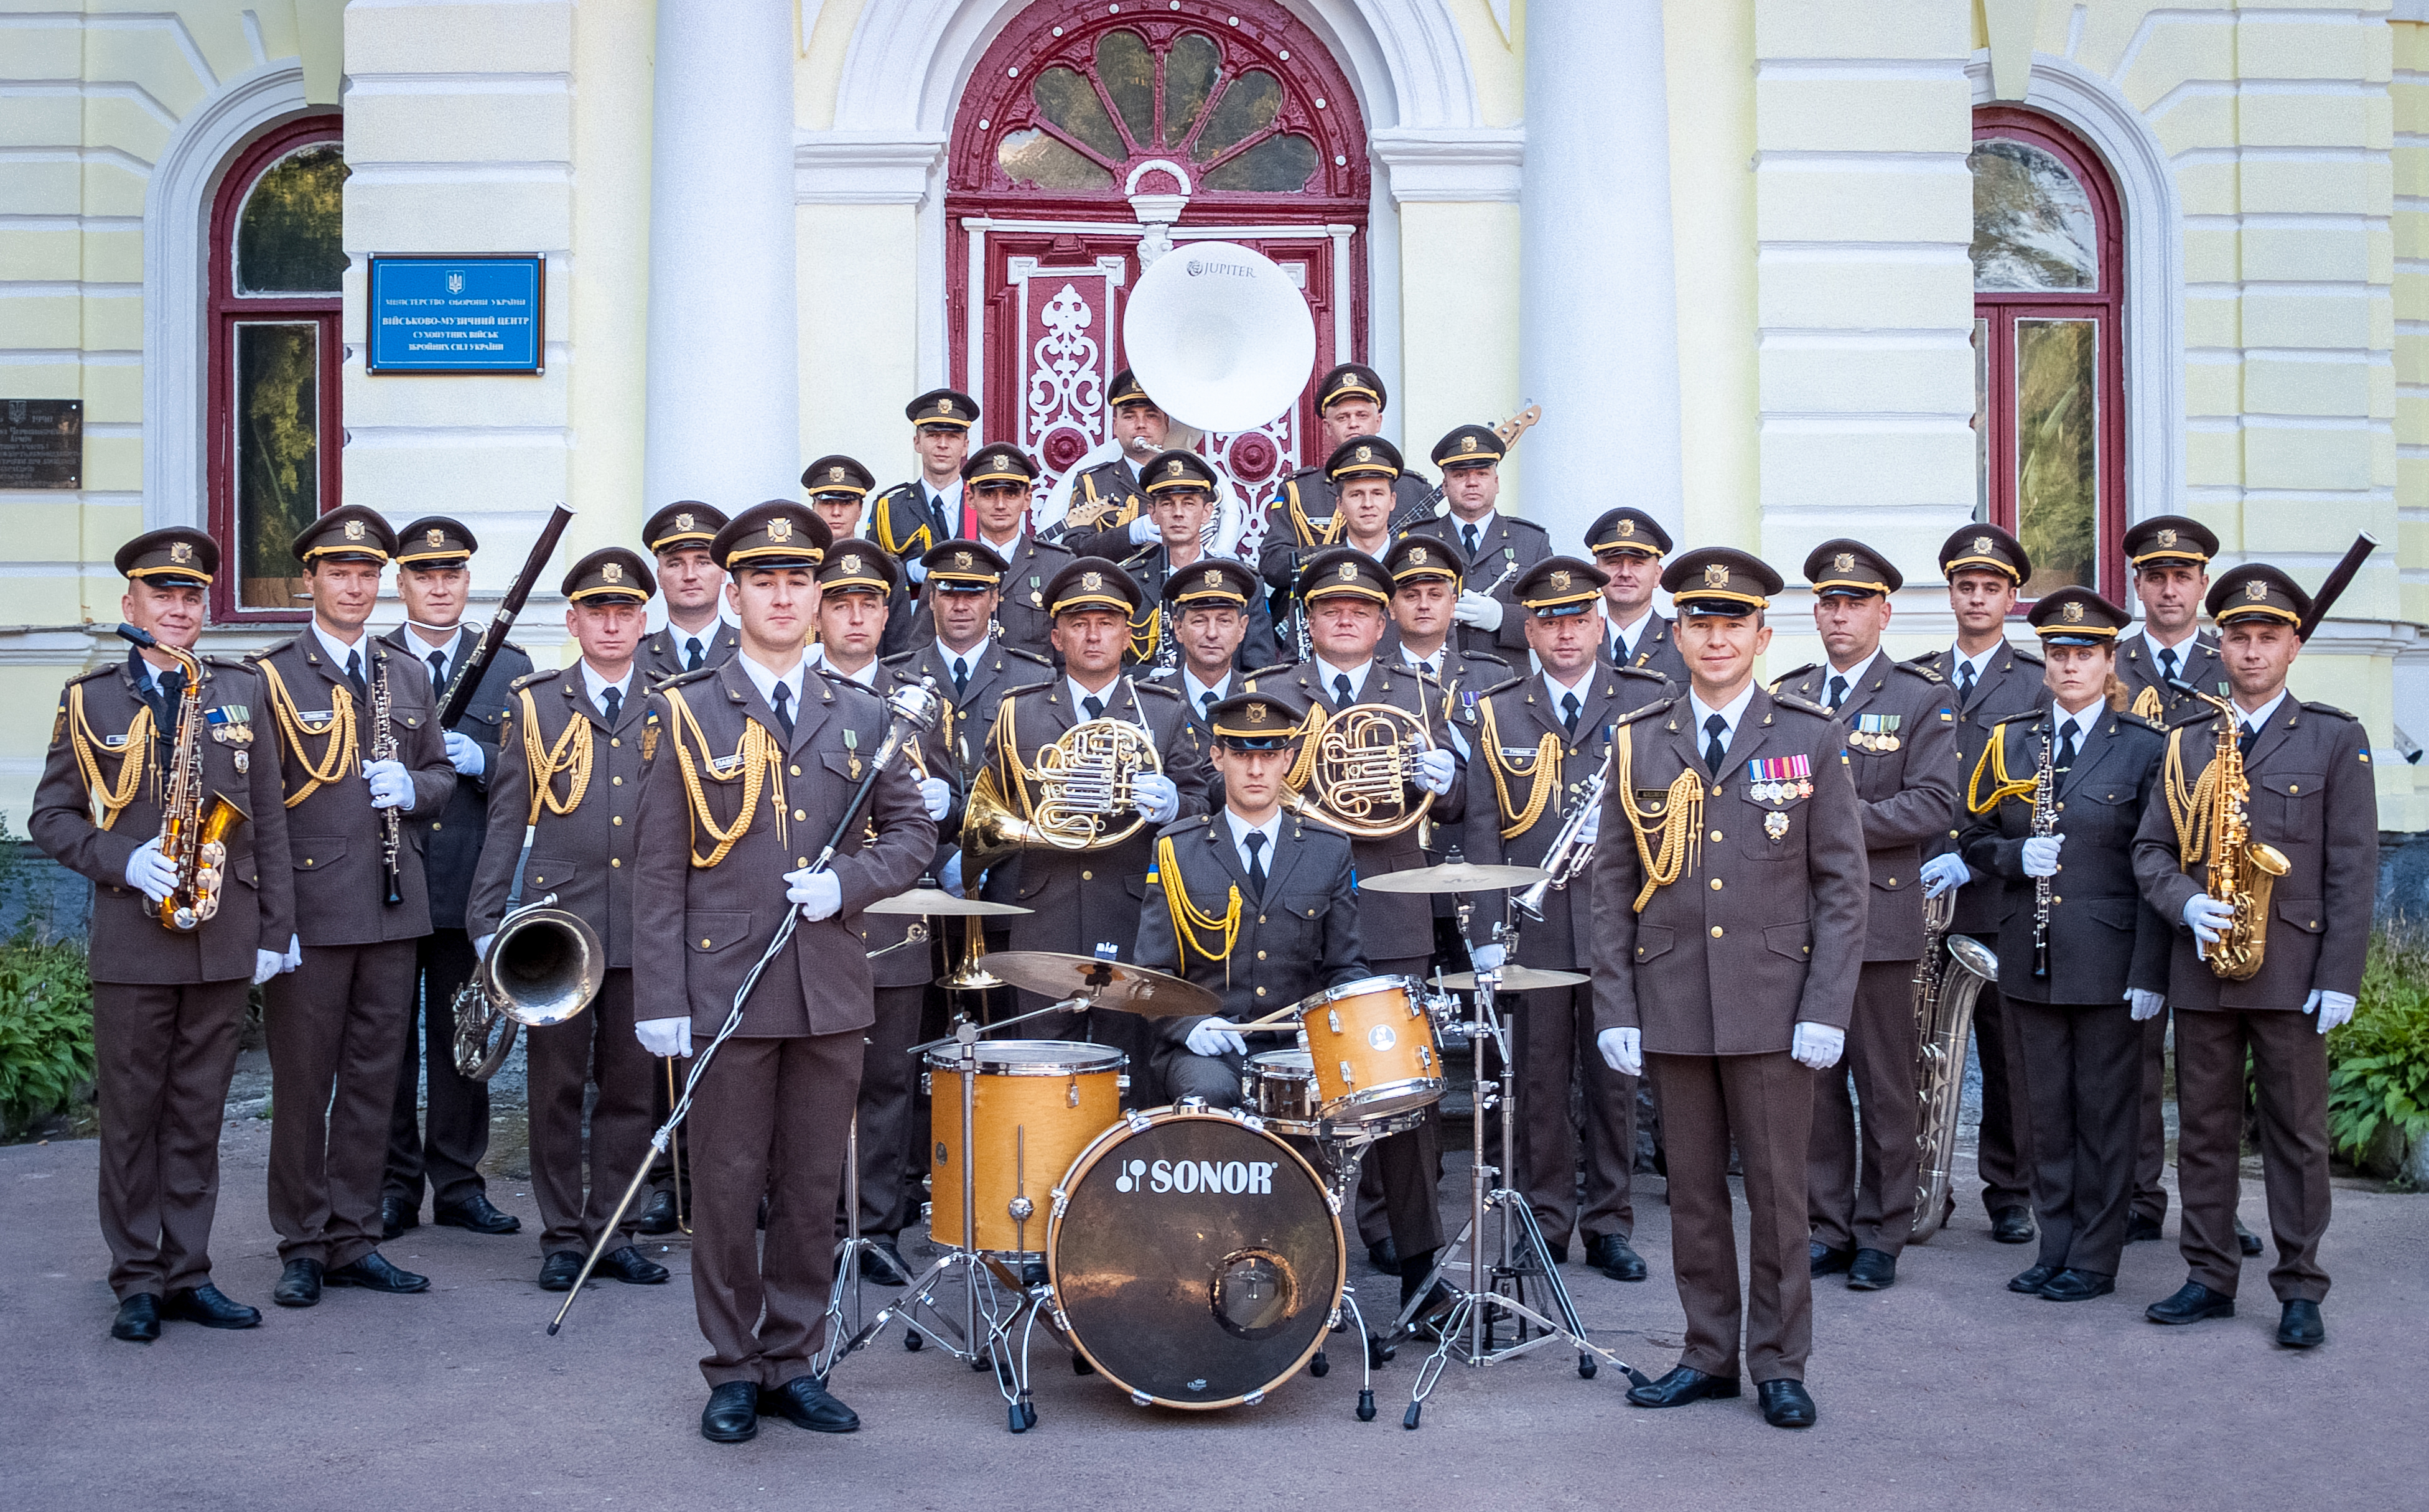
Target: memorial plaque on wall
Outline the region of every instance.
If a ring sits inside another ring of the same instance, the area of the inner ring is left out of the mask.
[[[0,402],[0,490],[76,490],[81,488],[81,402],[77,400],[9,399]]]
[[[368,262],[368,374],[539,374],[544,368],[544,255],[373,255]]]

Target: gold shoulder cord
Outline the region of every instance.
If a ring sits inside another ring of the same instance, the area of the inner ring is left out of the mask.
[[[2217,763],[2206,766],[2200,778],[2189,787],[2185,782],[2182,745],[2186,725],[2169,730],[2161,784],[2179,845],[2179,872],[2189,872],[2192,865],[2205,861],[2209,827],[2207,817],[2217,798]]]
[[[1183,974],[1191,952],[1207,961],[1222,960],[1226,968],[1226,986],[1230,984],[1230,958],[1242,927],[1243,903],[1237,885],[1230,887],[1227,911],[1219,917],[1203,913],[1190,898],[1181,873],[1171,838],[1164,837],[1157,841],[1156,867],[1175,931]],[[1208,951],[1198,932],[1220,932],[1221,952]]]
[[[1990,739],[1970,777],[1967,791],[1967,807],[1975,815],[1987,813],[2008,797],[2030,798],[2037,789],[2036,776],[2029,773],[2022,779],[2011,779],[2005,762],[2005,736],[2000,728],[1993,726]],[[1993,789],[1987,798],[1980,795],[1981,779],[1987,769],[1993,778]]]
[[[2129,711],[2143,719],[2157,722],[2164,717],[2165,707],[2163,699],[2156,686],[2146,686],[2136,697]]]
[[[1488,700],[1482,705],[1480,736],[1502,815],[1511,820],[1500,831],[1505,840],[1523,833],[1537,822],[1560,782],[1562,770],[1562,751],[1561,739],[1547,732],[1543,736],[1531,759],[1505,761],[1493,703]],[[1512,801],[1509,779],[1532,779],[1523,808]]]
[[[1330,546],[1337,543],[1346,525],[1346,516],[1336,504],[1335,511],[1327,526],[1319,530],[1308,520],[1301,503],[1297,484],[1294,481],[1286,481],[1283,486],[1288,513],[1298,540],[1310,546]]]
[[[529,803],[526,824],[534,824],[543,808],[560,817],[572,813],[586,797],[596,744],[587,720],[575,712],[552,747],[544,747],[536,706],[529,689],[517,690],[524,722],[521,734],[528,770]],[[560,773],[567,776],[567,795],[560,803],[553,789]]]
[[[1282,780],[1284,788],[1293,793],[1304,792],[1313,776],[1319,755],[1320,738],[1330,718],[1321,702],[1312,702],[1300,736],[1301,747]]]
[[[771,782],[780,837],[786,833],[781,755],[772,737],[754,720],[748,721],[733,759],[735,770],[720,774],[705,737],[679,689],[666,688],[672,717],[669,738],[687,793],[690,831],[686,851],[693,868],[709,869],[720,864],[751,827],[762,789]],[[702,783],[702,766],[708,780],[723,783],[743,782],[742,801],[733,824],[721,830],[710,817]],[[704,857],[698,850],[698,836],[704,831],[715,846]],[[701,754],[696,762],[691,750],[695,745]]]
[[[1692,768],[1683,769],[1667,792],[1661,814],[1649,816],[1638,807],[1632,779],[1633,733],[1623,726],[1613,743],[1611,786],[1630,826],[1646,880],[1633,902],[1633,909],[1641,913],[1654,891],[1693,872],[1699,858],[1704,798],[1702,777]],[[1658,833],[1658,847],[1649,841]]]
[[[90,727],[84,709],[82,682],[72,685],[68,691],[69,725],[72,747],[90,795],[102,808],[97,828],[109,831],[120,812],[131,803],[146,773],[152,769],[150,755],[154,725],[150,705],[140,706],[129,725],[118,756],[119,765],[114,782],[103,778],[98,751],[108,751],[107,743]]]
[[[278,726],[307,780],[303,787],[284,799],[286,808],[294,808],[321,788],[345,776],[357,763],[355,723],[350,690],[331,684],[332,711],[327,719],[315,723],[303,717],[275,665],[266,658],[256,663],[268,685],[271,706]],[[329,739],[318,763],[308,756],[303,744],[306,737]]]

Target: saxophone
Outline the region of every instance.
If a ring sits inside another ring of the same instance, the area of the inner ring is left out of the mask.
[[[375,652],[373,673],[369,691],[372,723],[371,755],[374,762],[399,759],[399,745],[393,730],[387,655]],[[401,874],[402,825],[400,809],[392,806],[379,810],[382,822],[382,861],[385,889],[384,904],[391,907],[402,904]]]
[[[2164,788],[2178,837],[2181,869],[2206,860],[2206,892],[2236,910],[2220,942],[2202,951],[2203,957],[2217,977],[2232,981],[2247,981],[2260,972],[2264,965],[2269,909],[2275,879],[2289,871],[2290,863],[2280,850],[2252,838],[2249,808],[2250,784],[2239,740],[2240,721],[2229,699],[2194,690],[2189,694],[2216,710],[2216,735],[2211,762],[2189,791],[2184,788],[2181,759],[2181,729],[2172,733],[2167,754]]]
[[[207,721],[202,706],[203,672],[198,658],[183,649],[167,645],[135,625],[121,623],[117,633],[137,646],[158,651],[172,657],[183,673],[184,683],[170,764],[165,776],[159,850],[176,872],[176,886],[157,908],[160,923],[173,931],[190,932],[218,912],[223,885],[230,835],[249,817],[223,794],[212,793],[207,807],[203,796],[202,728]]]

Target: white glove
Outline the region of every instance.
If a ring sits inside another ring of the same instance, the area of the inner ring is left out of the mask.
[[[1439,797],[1450,789],[1456,772],[1456,757],[1447,750],[1436,748],[1422,752],[1417,758],[1416,785],[1428,792]]]
[[[1178,816],[1179,801],[1178,788],[1170,778],[1161,773],[1137,774],[1132,781],[1132,793],[1138,810],[1149,822],[1160,824],[1168,822]]]
[[[285,955],[282,959],[281,972],[290,972],[299,968],[302,960],[300,937],[290,934],[290,943]]]
[[[252,980],[254,986],[259,987],[285,969],[285,957],[278,952],[256,949],[256,962]]]
[[[2220,942],[2235,913],[2234,905],[2204,894],[2196,894],[2188,901],[2183,911],[2183,921],[2191,929],[2200,942],[2206,945],[2214,945]]]
[[[495,937],[494,932],[481,936],[473,940],[472,944],[476,956],[476,962],[485,962],[487,952]]]
[[[2130,1004],[2130,1016],[2135,1022],[2147,1022],[2156,1017],[2166,1007],[2165,994],[2146,989],[2129,989],[2123,999]]]
[[[929,818],[935,822],[943,822],[950,807],[951,789],[944,779],[931,776],[917,780],[920,797]]]
[[[1146,544],[1160,539],[1160,532],[1148,512],[1143,511],[1128,524],[1128,540],[1133,544]]]
[[[1187,1035],[1186,1047],[1192,1054],[1208,1057],[1218,1057],[1226,1054],[1245,1055],[1246,1047],[1242,1035],[1226,1021],[1219,1018],[1207,1018],[1193,1026]]]
[[[1642,1033],[1638,1028],[1612,1028],[1602,1031],[1596,1038],[1596,1046],[1605,1063],[1613,1071],[1625,1075],[1637,1076],[1643,1073]]]
[[[1836,1065],[1841,1058],[1845,1041],[1845,1030],[1809,1022],[1800,1022],[1794,1024],[1791,1054],[1795,1061],[1816,1071],[1826,1071]]]
[[[2054,876],[2059,869],[2059,852],[2064,840],[2064,835],[2026,838],[2022,847],[2022,867],[2026,877],[2037,878]]]
[[[914,557],[903,564],[906,575],[915,584],[923,584],[927,572],[923,563]]]
[[[636,1039],[647,1054],[656,1057],[688,1056],[691,1053],[691,1021],[687,1018],[664,1018],[637,1022],[635,1026]]]
[[[1503,621],[1504,606],[1498,599],[1472,590],[1462,590],[1453,616],[1457,623],[1489,631],[1498,631]]]
[[[1507,947],[1499,942],[1490,942],[1470,948],[1470,955],[1474,970],[1480,974],[1498,972],[1507,960]]]
[[[840,881],[832,872],[804,869],[784,874],[788,886],[786,896],[789,902],[800,906],[804,918],[812,922],[818,922],[833,917],[840,910],[841,899]]]
[[[170,896],[176,887],[176,870],[162,855],[158,837],[147,840],[129,856],[124,871],[124,879],[127,886],[138,889],[156,906]]]
[[[957,850],[949,858],[938,878],[940,888],[953,896],[962,897],[966,896],[963,878],[963,854]]]
[[[401,761],[390,759],[367,762],[362,770],[371,793],[372,806],[376,808],[395,807],[401,812],[409,812],[413,806],[414,795],[410,777]]]
[[[460,775],[478,779],[486,770],[486,756],[480,745],[470,737],[459,732],[444,732],[445,754],[452,766]]]
[[[2304,1009],[2305,1013],[2318,1012],[2317,1029],[2320,1034],[2324,1035],[2351,1021],[2355,1011],[2356,998],[2344,993],[2314,989],[2310,993]]]
[[[1960,857],[1951,852],[1924,861],[1921,871],[1926,898],[1936,898],[1942,893],[1968,884],[1971,879],[1970,871]]]

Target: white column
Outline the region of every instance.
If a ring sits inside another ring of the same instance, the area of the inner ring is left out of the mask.
[[[1527,393],[1545,407],[1544,421],[1522,443],[1528,485],[1527,515],[1545,524],[1558,550],[1577,551],[1585,526],[1603,510],[1622,502],[1647,510],[1677,536],[1682,523],[1679,382],[1661,0],[1530,0],[1526,18],[1526,141],[1522,183],[1522,380]]]
[[[793,9],[790,0],[658,0],[656,19],[650,230],[645,512],[680,497],[704,500],[730,513],[768,498],[798,498],[801,467],[795,272]]]

